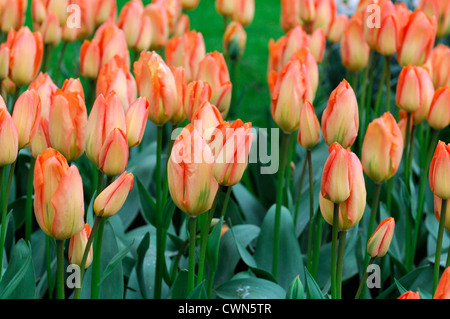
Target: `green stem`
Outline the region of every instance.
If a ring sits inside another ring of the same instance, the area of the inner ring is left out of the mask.
[[[57,292],[56,290],[57,295],[57,299],[65,299],[65,295],[64,268],[64,240],[56,240],[57,252]]]
[[[382,101],[383,94],[383,90],[385,85],[386,73],[386,68],[384,65],[382,76],[380,80],[375,107],[375,114],[377,117],[380,116],[381,101]],[[384,64],[386,65],[386,60]]]
[[[346,239],[347,231],[340,231],[339,234],[339,246],[338,250],[337,269],[337,280],[336,278],[337,297],[338,299],[342,299],[342,280],[343,266],[343,262],[345,251],[345,243]]]
[[[103,191],[104,181],[104,174],[99,170],[97,170],[97,192],[96,196],[101,195],[99,194]]]
[[[368,272],[366,267],[366,269],[364,273],[364,275],[361,281],[360,285],[356,294],[355,299],[359,299],[363,290],[365,282],[366,282],[368,276]],[[374,263],[375,257],[372,257],[369,262],[368,267]]]
[[[227,210],[228,203],[231,195],[232,187],[233,186],[228,186],[227,189],[225,199],[223,205],[221,214],[221,218],[224,218],[226,214]]]
[[[408,113],[407,116],[406,136],[405,141],[405,147],[404,154],[403,159],[404,157],[405,177],[405,184],[409,190],[409,170],[408,166],[409,160],[408,161],[409,156],[410,136],[411,131],[410,133],[411,117],[411,113]]]
[[[445,269],[446,268],[450,267],[450,246],[447,253],[446,265]]]
[[[97,97],[96,92],[97,79],[93,78],[95,79],[89,79],[89,83],[90,93],[88,103],[86,106],[89,114],[92,109],[93,105],[94,104]]]
[[[278,268],[279,244],[280,240],[281,214],[281,210],[283,203],[283,198],[284,190],[283,192],[284,181],[286,166],[286,158],[288,151],[290,135],[283,133],[282,137],[280,155],[280,164],[279,175],[276,204],[276,210],[274,232],[273,260],[272,267],[272,274],[276,280],[277,276]]]
[[[32,208],[33,184],[34,170],[35,162],[35,158],[31,156],[30,163],[30,169],[28,175],[27,188],[26,209],[26,213],[25,234],[25,241],[28,242],[31,240],[32,224]]]
[[[238,59],[230,59],[231,63],[231,73],[232,93],[230,111],[229,113],[231,118],[235,118],[234,117],[238,109],[238,99],[239,87],[240,65],[240,58],[236,58]]]
[[[391,212],[392,198],[392,192],[394,184],[394,177],[393,177],[388,180],[387,189],[386,202],[386,206],[387,210],[389,216],[392,216]]]
[[[434,265],[433,288],[433,294],[435,293],[439,280],[440,260],[441,254],[444,229],[446,219],[447,201],[448,200],[442,200],[441,209],[441,213],[440,217],[438,233],[436,245],[435,261]]]
[[[208,282],[207,293],[208,298],[210,298],[212,291],[215,275],[215,271],[211,271],[209,274]]]
[[[316,212],[316,218],[315,216],[316,222],[315,221],[316,227],[314,235],[314,239],[313,260],[312,271],[311,273],[313,277],[317,280],[318,270],[319,265],[320,251],[322,236],[324,224],[324,220],[319,212]]]
[[[48,291],[48,295],[49,299],[53,299],[53,285],[52,276],[51,265],[50,246],[50,237],[47,235],[45,235],[46,239],[46,265],[47,275]]]
[[[386,112],[390,112],[391,92],[391,56],[387,56],[385,57],[386,75]]]
[[[195,280],[195,259],[196,237],[196,228],[197,218],[195,217],[190,217],[189,220],[189,230],[190,234],[189,249],[189,259],[188,280],[188,295],[194,290]]]
[[[175,130],[176,130],[177,126],[177,125],[172,124],[172,126],[169,144],[167,151],[166,161],[165,166],[165,170],[163,186],[162,201],[163,205],[163,207],[168,199],[168,184],[167,169],[168,161],[169,161],[173,146],[174,142],[173,138],[172,140],[172,135]]]
[[[375,228],[375,225],[378,213],[378,209],[380,197],[382,186],[382,184],[375,183],[373,194],[373,199],[371,208],[371,212],[369,222],[369,226],[367,230],[367,237],[366,242],[369,240]],[[366,253],[365,264],[364,262],[366,268],[367,268],[369,260],[370,260],[370,256]]]
[[[44,57],[43,62],[41,68],[42,73],[47,73],[50,65],[50,61],[52,60],[53,51],[54,47],[52,44],[46,44],[44,47]]]
[[[311,273],[312,267],[312,255],[311,257],[312,249],[314,228],[314,198],[313,181],[312,166],[311,151],[307,149],[307,159],[309,170],[309,191],[310,199],[309,197],[310,203],[310,217],[309,228],[308,241],[307,262],[308,268]]]
[[[306,158],[303,164],[299,184],[297,191],[296,200],[295,212],[294,219],[294,226],[296,230],[297,225],[299,209],[300,203],[301,193],[303,185],[304,178],[306,174],[307,161]]]
[[[369,123],[370,117],[370,113],[373,85],[374,81],[370,80],[367,92],[363,89],[364,97],[364,101],[362,110],[364,110],[364,121],[362,127],[360,127],[360,142],[359,149],[362,150],[363,139],[364,135]],[[372,79],[373,79],[375,70],[377,65],[377,60],[378,56],[375,51],[371,51],[370,67],[369,74],[369,79]]]
[[[410,214],[406,214],[406,229],[405,233],[406,239],[405,237],[406,250],[405,248],[406,254],[406,267],[408,270],[411,269],[413,263],[412,256],[413,255],[412,250],[412,223],[413,225],[412,215],[412,211]],[[415,135],[417,126],[413,125],[410,137],[410,142],[407,161],[408,162],[407,166],[406,179],[407,182],[406,187],[411,195],[410,185],[409,181],[410,181],[412,174],[412,168],[414,148]]]
[[[102,245],[104,229],[104,226],[107,218],[101,218],[98,227],[97,233],[95,237],[93,256],[92,269],[91,297],[91,299],[98,299],[100,290],[100,277],[101,255]]]
[[[337,290],[337,280],[336,275],[337,271],[336,266],[337,268],[337,248],[338,234],[339,212],[339,204],[334,203],[333,215],[332,236],[332,240],[331,263],[331,287],[332,299],[336,299],[338,291]]]
[[[58,59],[56,72],[54,78],[56,83],[58,83],[59,77],[62,67],[63,57],[64,59],[66,48],[67,50],[68,42],[63,41],[63,45]]]
[[[157,254],[156,261],[155,284],[155,289],[154,298],[159,299],[161,298],[164,263],[165,258],[164,253],[165,248],[163,246],[163,208],[162,204],[161,183],[161,162],[162,148],[163,126],[157,126],[157,143],[156,166],[156,200],[157,216],[156,220],[157,228]]]

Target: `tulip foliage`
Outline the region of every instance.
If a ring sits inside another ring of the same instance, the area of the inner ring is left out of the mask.
[[[420,0],[414,8],[410,1],[364,0],[349,3],[338,0],[151,0],[3,0],[0,9],[0,299],[232,299],[236,298],[303,299],[450,299],[450,1]],[[371,275],[378,276],[376,288],[367,284]]]

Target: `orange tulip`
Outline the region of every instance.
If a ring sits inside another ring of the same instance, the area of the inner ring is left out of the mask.
[[[172,72],[168,66],[158,54],[154,52],[142,52],[138,61],[134,65],[134,72],[136,79],[139,96],[146,97],[150,104],[149,119],[157,125],[162,125],[168,122],[173,116],[178,109],[178,98],[176,82]]]
[[[93,7],[94,5],[94,11],[95,21],[96,25],[100,25],[111,19],[111,18],[115,20],[117,16],[117,5],[116,0],[94,0]]]
[[[187,85],[183,103],[184,111],[188,120],[191,121],[193,115],[198,108],[205,102],[209,102],[211,98],[212,92],[210,85],[206,82],[202,81],[194,81]]]
[[[439,283],[434,294],[433,299],[450,299],[450,267],[447,267],[443,273],[439,281]]]
[[[326,47],[326,40],[325,35],[322,29],[316,29],[311,35],[309,41],[309,48],[315,58],[317,63],[319,64],[322,62]]]
[[[51,103],[52,96],[55,94],[58,88],[54,83],[51,78],[47,73],[40,73],[36,79],[29,85],[29,90],[34,90],[39,95],[41,103],[41,116],[47,119],[49,118],[49,114]]]
[[[151,44],[152,30],[152,25],[149,17],[144,15],[144,6],[141,0],[133,0],[126,3],[122,9],[118,21],[118,25],[124,32],[127,41],[128,47],[138,52],[149,49]]]
[[[85,98],[84,91],[83,87],[80,80],[79,79],[75,79],[71,78],[70,79],[66,79],[63,84],[62,89],[63,92],[70,92],[78,94],[84,99]]]
[[[428,0],[421,0],[418,5],[417,9],[423,10],[429,18],[433,18],[435,16],[438,24],[437,29],[437,37],[444,37],[450,33],[450,1]]]
[[[18,154],[18,147],[19,143],[18,136],[18,131],[11,116],[8,112],[2,98],[0,98],[0,104],[3,104],[0,108],[0,146],[2,150],[0,154],[0,168],[11,164],[16,161]]]
[[[346,29],[349,22],[349,17],[346,15],[342,14],[337,16],[336,16],[331,25],[327,37],[330,42],[334,43],[338,43],[341,41],[343,34]]]
[[[355,154],[348,150],[343,148],[337,142],[329,147],[330,154],[325,164],[322,176],[321,187],[321,191],[319,195],[319,204],[322,215],[329,225],[333,224],[334,207],[333,203],[339,204],[339,215],[338,230],[347,230],[355,226],[361,219],[364,213],[366,202],[366,191],[362,167],[361,163]]]
[[[24,24],[25,20],[25,15],[27,8],[28,4],[28,0],[5,0],[4,2],[3,9],[1,13],[0,20],[1,31],[5,33],[9,32],[11,29],[16,30],[20,29],[23,24]]]
[[[318,144],[320,136],[320,124],[314,110],[314,108],[310,101],[306,101],[303,105],[300,110],[299,129],[297,141],[303,147],[308,150],[310,150]]]
[[[398,299],[421,299],[420,296],[421,295],[417,292],[408,291],[408,292],[403,293],[402,295],[397,298]]]
[[[230,17],[233,13],[235,4],[235,0],[216,0],[215,3],[215,7],[217,12],[224,17]]]
[[[12,116],[12,118],[18,131],[19,143],[19,150],[27,147],[30,145],[38,126],[40,117],[41,104],[39,95],[35,91],[31,90],[27,90],[20,96],[15,104]]]
[[[37,157],[34,172],[34,188],[35,192],[34,203],[34,210],[37,222],[43,231],[48,235],[58,240],[63,240],[81,232],[84,226],[84,207],[83,186],[80,174],[76,166],[69,167],[67,161],[62,154],[53,149],[49,148]]]
[[[188,15],[186,14],[182,14],[175,25],[174,26],[172,32],[173,36],[177,36],[180,37],[190,30],[190,20]]]
[[[407,129],[406,131],[407,121],[407,113],[404,111],[400,111],[399,114],[400,120],[398,121],[398,125],[401,131],[403,142],[404,147],[405,147],[407,143],[406,140],[406,135]],[[413,124],[413,121],[410,122],[409,132],[411,133]]]
[[[168,163],[167,169],[169,190],[172,198],[177,207],[191,217],[195,217],[209,210],[212,205],[218,189],[218,184],[213,175],[214,157],[208,145],[194,128],[192,124],[188,124],[182,131],[175,141],[173,147]]]
[[[215,52],[207,54],[204,59],[200,62],[197,80],[208,82],[211,87],[212,93],[210,101],[218,108],[224,117],[228,114],[231,102],[232,86],[226,62],[222,54],[216,51]]]
[[[50,45],[56,46],[61,42],[62,36],[62,28],[61,28],[58,16],[54,13],[53,12],[49,12],[46,18],[40,28],[40,33],[42,34],[43,42]]]
[[[450,84],[450,49],[448,46],[441,44],[437,45],[432,51],[430,58],[427,63],[427,66],[430,71],[435,88],[437,89]]]
[[[442,199],[435,195],[434,196],[434,210],[435,216],[438,222],[440,222],[442,208]],[[450,205],[447,204],[446,207],[446,211],[445,209],[446,214],[444,223],[444,227],[448,230],[450,231]]]
[[[198,5],[200,1],[201,0],[181,0],[182,5],[183,9],[183,10],[187,11],[194,10]]]
[[[101,50],[98,42],[96,41],[88,42],[90,41],[85,41],[81,47],[80,52],[80,71],[81,75],[87,78],[93,79],[97,78],[100,69],[101,59]]]
[[[141,142],[144,134],[147,121],[148,117],[149,108],[149,104],[146,98],[139,97],[136,101],[131,104],[126,113],[126,125],[127,139],[129,148],[137,147]]]
[[[57,18],[59,26],[63,26],[66,23],[68,15],[67,12],[67,8],[69,4],[69,0],[32,0],[32,6],[31,11],[32,17],[34,24],[41,25],[43,24],[46,18],[50,14],[54,14]]]
[[[99,170],[108,176],[116,176],[122,174],[125,170],[127,166],[128,162],[129,155],[129,151],[127,139],[125,132],[118,128],[114,128],[109,134],[106,139],[101,149],[99,157]]]
[[[376,229],[373,234],[370,238],[367,243],[367,251],[369,255],[373,258],[380,258],[386,255],[391,243],[393,237],[395,226],[395,222],[394,218],[387,218],[382,221]]]
[[[446,200],[450,199],[450,144],[446,145],[443,141],[439,141],[432,159],[429,172],[429,179],[430,187],[433,193],[440,198]]]
[[[48,119],[44,117],[41,116],[34,136],[31,142],[30,149],[32,155],[35,159],[48,148],[52,146],[51,145],[48,129]]]
[[[315,12],[316,10],[315,18],[313,22],[312,29],[314,31],[318,29],[322,29],[325,35],[328,36],[329,30],[335,17],[337,13],[336,5],[335,0],[315,0]]]
[[[95,21],[95,8],[96,2],[92,0],[69,0],[71,5],[77,5],[80,9],[80,23],[80,28],[68,28],[66,23],[65,29],[70,29],[65,31],[67,33],[74,33],[74,29],[78,39],[84,39],[91,36],[96,26]],[[76,12],[73,11],[68,14],[73,14],[76,20]],[[67,20],[70,21],[70,19]]]
[[[196,110],[191,119],[191,123],[193,124],[195,129],[199,132],[202,137],[206,142],[210,142],[214,132],[215,128],[223,122],[223,118],[219,110],[213,105],[208,102],[205,102]]]
[[[398,170],[402,157],[404,145],[401,131],[399,127],[391,113],[386,112],[382,117],[376,119],[369,124],[364,140],[362,148],[362,154],[361,159],[364,171],[374,182],[379,184],[391,178]]]
[[[434,45],[436,33],[436,18],[429,19],[424,12],[419,9],[409,16],[408,21],[401,31],[400,34],[397,50],[397,60],[401,66],[406,66],[410,64],[417,65],[421,65],[427,61]]]
[[[370,52],[370,48],[366,42],[364,36],[363,23],[362,18],[362,14],[355,14],[350,20],[343,34],[341,41],[341,56],[342,62],[345,67],[351,71],[355,72],[359,72],[368,66]]]
[[[301,63],[305,65],[310,81],[314,97],[316,94],[319,82],[319,69],[317,64],[316,59],[308,48],[301,48],[301,49],[294,53],[294,54],[291,59],[291,60],[298,59]]]
[[[233,11],[231,15],[231,19],[240,23],[244,27],[248,25],[253,21],[255,12],[255,0],[234,0]]]
[[[347,148],[351,146],[354,142],[358,133],[359,125],[359,116],[357,100],[354,91],[348,82],[344,79],[331,94],[327,106],[322,115],[322,130],[325,141],[328,145],[338,142],[342,147]]]
[[[151,41],[150,50],[158,50],[165,46],[169,36],[169,20],[165,6],[160,2],[158,3],[151,3],[145,7],[144,11],[144,15],[150,19],[151,23]]]
[[[10,50],[6,43],[4,43],[0,45],[0,81],[2,81],[8,77],[9,73],[10,54]]]
[[[281,20],[280,18],[282,29],[283,27],[284,32],[288,32],[291,29],[301,24],[300,15],[300,1],[296,0],[281,0]]]
[[[236,60],[241,57],[244,53],[246,45],[247,38],[247,34],[242,26],[238,22],[232,21],[227,27],[224,34],[223,41],[223,53],[227,56],[232,60]]]
[[[174,114],[170,120],[170,121],[173,125],[177,125],[181,123],[186,117],[184,111],[184,107],[183,103],[186,89],[186,80],[185,71],[183,67],[172,68],[172,73],[173,73],[177,88],[177,93],[178,97],[177,108]]]
[[[450,125],[450,110],[449,106],[450,96],[450,86],[445,86],[435,91],[435,92],[430,108],[427,118],[428,123],[432,128],[436,130],[440,130],[445,128]]]
[[[96,215],[103,217],[111,217],[117,213],[122,207],[126,200],[129,193],[133,187],[134,179],[134,175],[131,173],[123,172],[113,183],[103,190],[95,200],[93,208]]]
[[[70,240],[68,255],[70,265],[71,264],[75,264],[81,267],[82,260],[90,234],[91,234],[91,228],[89,224],[85,224],[85,225],[81,232],[72,236]],[[91,244],[89,251],[85,264],[85,268],[87,268],[91,265],[93,258],[93,250]]]

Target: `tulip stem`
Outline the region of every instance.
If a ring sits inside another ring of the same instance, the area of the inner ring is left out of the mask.
[[[278,269],[278,262],[280,239],[281,215],[281,211],[283,203],[283,191],[285,172],[287,163],[286,163],[288,152],[289,142],[290,138],[290,134],[283,133],[282,137],[280,155],[280,164],[278,184],[277,192],[275,221],[274,232],[273,260],[272,267],[272,274],[276,280],[277,277]]]
[[[27,188],[26,209],[26,213],[25,234],[25,241],[28,242],[31,240],[32,224],[32,204],[33,186],[34,170],[35,162],[35,158],[31,156],[30,161],[30,169],[28,175]]]
[[[100,287],[100,281],[99,283],[100,276],[101,254],[103,237],[104,227],[107,218],[101,218],[98,227],[97,233],[95,237],[94,249],[93,254],[92,271],[91,294],[91,299],[98,299],[99,295]]]
[[[232,187],[233,186],[228,186],[227,189],[225,199],[223,205],[221,214],[221,218],[224,218],[226,214],[229,200],[231,195]]]
[[[406,229],[405,233],[406,239],[405,237],[406,251],[406,267],[409,271],[414,261],[411,259],[412,253],[412,221],[412,211],[411,214],[406,214]],[[412,168],[414,148],[415,135],[417,126],[416,127],[413,123],[411,133],[409,137],[409,147],[407,160],[406,177],[406,186],[408,190],[409,194],[411,194],[410,184],[410,180],[412,175]],[[409,112],[408,116],[412,121],[412,116]]]
[[[331,289],[332,299],[336,299],[337,297],[337,289],[336,285],[337,283],[336,276],[337,268],[336,270],[337,262],[337,248],[338,234],[339,212],[339,204],[335,203],[334,204],[333,215],[332,236],[332,240],[331,263]]]
[[[300,203],[301,194],[304,178],[306,174],[307,161],[306,158],[303,164],[299,184],[297,191],[296,200],[295,212],[294,219],[294,225],[295,229],[297,228],[298,214]]]
[[[54,78],[56,83],[58,83],[59,77],[62,67],[62,63],[64,58],[65,52],[67,48],[68,44],[68,42],[63,41],[63,45],[60,52],[57,64],[56,72]]]
[[[441,209],[441,211],[439,223],[438,235],[436,245],[435,261],[434,265],[433,288],[433,294],[435,293],[439,280],[440,260],[441,254],[444,229],[446,219],[447,201],[448,200],[442,200]]]
[[[405,144],[404,157],[403,155],[404,160],[405,180],[405,184],[408,188],[409,184],[409,171],[408,167],[409,159],[408,161],[409,156],[410,138],[411,133],[410,135],[411,117],[412,117],[410,112],[408,112],[407,115],[406,135],[405,140]]]
[[[161,166],[162,146],[163,130],[163,126],[159,125],[161,126],[157,126],[157,143],[156,166],[156,200],[157,216],[156,220],[157,236],[157,254],[156,261],[155,284],[155,288],[154,299],[160,299],[161,297],[162,285],[165,255],[164,254],[165,249],[164,244],[164,239],[163,220],[163,208],[161,188]]]
[[[345,251],[345,243],[346,239],[347,231],[340,231],[339,234],[339,246],[338,250],[337,269],[337,280],[336,278],[337,297],[338,299],[342,299],[342,280],[343,266],[343,262]]]
[[[366,282],[368,275],[368,273],[367,268],[371,265],[372,265],[376,258],[377,257],[371,257],[370,261],[369,261],[368,265],[365,270],[364,274],[359,287],[356,294],[355,299],[359,299],[363,290],[365,282]]]
[[[47,235],[45,235],[46,239],[46,263],[47,275],[48,291],[48,295],[49,299],[53,299],[53,285],[52,276],[51,265],[50,246],[50,237]]]
[[[370,110],[372,95],[373,85],[374,81],[369,81],[368,91],[364,86],[363,93],[363,97],[362,101],[363,103],[363,107],[361,107],[361,110],[364,110],[364,121],[360,127],[360,132],[359,136],[360,136],[359,150],[362,150],[363,139],[364,135],[369,123],[370,117]],[[370,69],[368,75],[369,79],[373,79],[373,78],[377,63],[377,58],[378,56],[375,51],[372,50],[370,56],[370,60],[368,68]]]
[[[312,267],[312,256],[311,256],[313,241],[313,235],[315,226],[314,219],[314,200],[313,183],[312,164],[311,151],[307,149],[307,159],[309,170],[309,189],[310,211],[309,230],[308,239],[307,262],[308,268],[311,273]]]
[[[239,100],[238,99],[239,80],[240,66],[240,59],[239,57],[235,59],[230,59],[231,67],[231,76],[232,90],[232,94],[230,110],[230,117],[233,119],[238,109]]]
[[[163,204],[164,206],[168,198],[168,181],[167,168],[170,157],[174,143],[174,139],[172,138],[173,132],[177,129],[178,125],[174,124],[172,124],[171,133],[169,144],[168,146],[166,160],[164,177],[163,192],[162,198]]]
[[[194,290],[195,280],[195,260],[196,238],[196,228],[197,218],[195,217],[190,217],[189,220],[189,230],[190,234],[189,249],[189,259],[188,280],[188,295]]]
[[[54,46],[53,44],[46,44],[44,47],[44,57],[41,70],[43,74],[44,73],[47,73],[50,65],[50,62],[52,59],[53,52]]]
[[[375,107],[375,113],[376,117],[380,116],[381,101],[383,96],[383,90],[385,85],[386,73],[386,61],[385,61],[382,75],[380,81],[377,95]]]
[[[56,293],[57,295],[57,299],[65,299],[65,295],[64,268],[64,240],[56,240],[57,252],[57,289]]]
[[[311,275],[312,273],[313,278],[317,279],[319,262],[320,254],[320,249],[322,237],[324,222],[324,220],[319,212],[316,212],[316,223],[315,221],[316,227],[314,237],[313,261],[312,270]]]
[[[386,74],[386,112],[390,112],[391,92],[391,56],[386,56],[385,59],[385,64],[386,70],[385,68]]]

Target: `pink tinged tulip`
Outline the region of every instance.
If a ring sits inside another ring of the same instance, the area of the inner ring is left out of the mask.
[[[218,184],[213,175],[214,157],[208,145],[194,128],[192,123],[184,128],[174,143],[171,155],[169,159],[167,168],[169,189],[171,197],[178,208],[190,216],[195,217],[209,210],[211,207],[218,189]]]
[[[429,172],[429,181],[430,187],[433,193],[440,198],[446,200],[450,199],[450,144],[446,145],[443,141],[439,141],[432,159]]]
[[[342,62],[345,67],[351,71],[355,72],[359,72],[365,68],[368,65],[370,53],[370,48],[366,42],[364,38],[363,24],[362,19],[362,14],[355,14],[350,20],[343,34],[341,41],[341,48],[340,50]]]
[[[208,82],[211,87],[212,93],[210,101],[213,104],[218,108],[225,118],[228,113],[230,108],[232,91],[232,83],[230,82],[230,78],[226,62],[222,54],[216,51],[212,53],[208,53],[202,61],[200,62],[197,80]]]
[[[445,86],[435,91],[435,92],[430,108],[428,115],[427,120],[430,126],[435,130],[440,130],[445,128],[450,125],[450,109],[449,105],[450,97],[450,86]]]
[[[319,71],[317,63],[315,58],[311,52],[308,48],[303,48],[299,50],[292,56],[292,59],[299,59],[300,62],[306,66],[308,76],[309,76],[310,81],[314,97],[316,94],[319,82]]]
[[[435,91],[433,83],[430,74],[426,68],[419,68],[418,72],[420,78],[421,92],[420,107],[415,111],[412,114],[413,121],[414,125],[418,125],[426,119],[429,113],[430,108],[434,95]]]
[[[174,24],[173,30],[172,32],[173,36],[177,36],[180,37],[184,34],[190,30],[190,23],[189,16],[186,14],[182,14],[175,25]]]
[[[111,18],[115,20],[117,15],[117,5],[116,0],[96,0],[98,1],[94,1],[95,19],[96,24],[99,25],[103,24]]]
[[[80,157],[84,153],[87,121],[87,112],[84,100],[79,94],[68,92],[58,91],[53,98],[49,114],[49,136],[52,147],[65,156],[68,161],[72,162]]]
[[[35,91],[31,90],[27,90],[20,96],[15,104],[14,109],[12,116],[14,122],[16,126],[18,131],[19,143],[19,150],[27,147],[30,145],[38,126],[40,118],[40,114],[41,104],[39,95]]]
[[[95,33],[93,41],[97,41],[100,49],[101,54],[100,67],[104,65],[110,61],[114,56],[118,55],[123,58],[125,62],[128,67],[130,66],[130,59],[129,52],[125,35],[123,31],[117,26],[113,20],[109,20],[100,26]]]
[[[147,121],[148,120],[149,104],[146,98],[141,97],[131,104],[126,114],[126,125],[127,139],[129,148],[137,147],[141,142],[144,134]]]
[[[365,38],[370,47],[384,55],[390,56],[396,52],[397,42],[397,25],[395,15],[396,12],[394,4],[389,0],[374,0],[369,4],[372,8],[368,8],[363,11],[363,25]],[[373,9],[374,6],[377,10]]]
[[[85,224],[85,225],[81,232],[72,236],[70,240],[68,255],[70,265],[71,264],[75,264],[81,266],[82,261],[89,237],[91,233],[91,228],[89,224]],[[91,244],[85,264],[85,268],[87,268],[91,265],[93,258],[93,249]]]
[[[44,21],[46,17],[47,13],[47,9],[45,4],[44,4],[43,0],[33,0],[31,4],[31,15],[34,25],[38,25],[37,26],[41,25]]]
[[[309,23],[313,21],[315,19],[316,15],[315,1],[313,0],[299,0],[299,5],[300,17],[303,23]]]
[[[298,60],[292,60],[282,69],[275,82],[272,94],[272,103],[271,110],[273,119],[282,130],[286,133],[291,133],[298,129],[299,125],[299,120],[300,108],[306,100],[312,100],[313,96],[313,92],[307,70],[305,65]]]
[[[322,29],[316,29],[312,34],[310,38],[310,42],[309,47],[318,64],[322,62],[325,51],[326,45],[326,40],[325,35]]]
[[[50,109],[52,97],[56,92],[58,88],[54,83],[51,78],[47,73],[40,73],[36,79],[29,85],[29,90],[34,90],[39,95],[41,103],[41,116],[48,120],[49,116]]]
[[[76,79],[70,78],[71,79],[66,79],[63,84],[62,89],[63,92],[70,92],[78,94],[84,99],[85,97],[84,90],[82,85],[80,79]]]
[[[429,19],[424,12],[419,10],[410,15],[407,23],[400,33],[397,51],[397,60],[401,66],[406,66],[410,64],[415,65],[421,65],[427,61],[434,45],[436,34],[436,18]]]
[[[301,23],[300,16],[300,1],[296,0],[281,0],[281,25],[285,33],[286,32],[287,32]],[[315,12],[315,7],[314,10]]]
[[[419,292],[407,291],[398,297],[397,299],[421,299],[420,296]]]
[[[144,7],[141,0],[134,0],[129,2],[123,7],[118,20],[118,26],[123,30],[129,47],[138,52],[149,49],[151,44],[152,30],[151,29],[152,25],[149,17],[144,16]]]
[[[342,14],[337,16],[336,16],[331,25],[330,28],[327,38],[330,42],[335,43],[339,43],[341,40],[344,32],[349,22],[349,17],[346,15]]]
[[[6,78],[8,77],[9,73],[10,53],[10,49],[6,44],[2,44],[1,46],[0,44],[0,81],[2,81]]]
[[[168,122],[173,116],[178,109],[178,101],[177,86],[172,71],[158,54],[154,52],[142,52],[140,58],[134,65],[134,72],[136,79],[139,96],[146,97],[150,104],[149,119],[157,125],[162,125]]]
[[[194,10],[199,4],[200,0],[181,0],[183,10],[187,11]]]
[[[193,115],[198,108],[205,102],[209,102],[212,95],[212,91],[210,86],[207,82],[201,81],[195,81],[188,84],[186,88],[186,92],[185,92],[183,105],[184,111],[188,120],[191,121]]]
[[[18,136],[18,131],[16,127],[12,118],[5,107],[0,107],[0,146],[2,150],[0,154],[0,168],[11,164],[16,161],[18,154],[18,147],[19,143]],[[4,106],[3,99],[0,99]]]
[[[43,38],[43,42],[47,45],[51,45],[56,46],[61,42],[62,36],[62,31],[61,26],[60,26],[58,17],[52,12],[50,12],[47,16],[43,24],[41,25],[40,32],[41,33]]]
[[[421,0],[418,5],[417,9],[423,10],[429,18],[433,18],[435,16],[438,24],[437,29],[437,37],[444,37],[450,33],[450,2],[446,0]]]
[[[49,148],[42,153],[36,160],[34,175],[34,188],[35,192],[34,203],[34,208],[36,219],[41,229],[48,235],[58,240],[68,239],[72,236],[81,232],[84,226],[84,210],[83,187],[81,176],[76,166],[69,167],[65,157],[54,149]]]
[[[280,70],[285,65],[289,62],[294,54],[300,49],[304,47],[310,47],[310,38],[305,31],[301,26],[298,26],[289,31],[284,40],[283,39],[277,40],[282,44],[281,51],[281,65],[279,65]]]
[[[219,110],[213,105],[208,102],[204,102],[195,112],[191,118],[191,122],[194,126],[194,127],[200,134],[205,141],[209,142],[213,134],[214,130],[217,126],[223,122],[223,118]]]
[[[186,117],[184,112],[184,108],[183,104],[186,88],[186,82],[185,69],[182,67],[177,67],[172,69],[172,73],[173,73],[177,88],[178,101],[177,105],[177,109],[176,111],[170,120],[170,121],[173,125],[177,125],[181,123]]]
[[[0,20],[1,31],[5,33],[9,32],[12,29],[17,30],[24,24],[25,20],[25,15],[27,8],[28,0],[6,0],[1,13]]]
[[[447,267],[443,273],[439,281],[438,285],[434,294],[433,299],[450,299],[450,267]]]
[[[430,58],[427,63],[427,67],[429,68],[435,88],[437,89],[450,84],[450,49],[448,46],[440,44],[433,49]]]
[[[441,213],[442,209],[442,199],[435,195],[434,196],[434,210],[435,216],[438,222],[440,222]],[[446,229],[450,231],[450,205],[447,204],[446,207],[446,217],[444,222],[444,226]]]
[[[97,78],[100,69],[101,57],[101,53],[98,41],[94,41],[90,42],[86,40],[81,47],[80,54],[80,71],[81,75],[87,78],[93,79]]]
[[[231,19],[240,23],[244,27],[248,25],[253,21],[255,13],[255,0],[232,0],[234,1],[234,5],[233,11],[231,15]]]
[[[322,29],[327,36],[332,23],[337,13],[336,5],[334,0],[315,0],[316,13],[315,18],[313,24],[313,30]]]
[[[368,241],[367,246],[367,251],[369,255],[373,258],[379,258],[384,257],[387,253],[391,243],[393,237],[395,226],[395,222],[394,218],[388,218],[383,220],[374,232]]]
[[[150,50],[158,50],[165,46],[169,36],[169,20],[166,9],[162,2],[157,3],[151,3],[145,7],[144,11],[144,15],[150,19],[151,23],[151,41]]]
[[[232,21],[227,27],[224,34],[223,39],[223,50],[224,54],[233,60],[235,60],[243,56],[245,50],[247,38],[247,34],[242,26],[238,22]]]
[[[322,116],[322,130],[325,141],[328,145],[338,142],[342,147],[347,148],[351,146],[354,142],[358,133],[359,125],[359,119],[358,106],[355,94],[353,90],[347,81],[343,80],[331,94],[326,108]]]
[[[41,117],[39,121],[37,129],[33,138],[31,142],[30,149],[33,158],[36,158],[48,148],[52,146],[51,145],[48,129],[48,122],[47,118]]]
[[[128,144],[126,135],[122,130],[118,128],[114,128],[109,134],[102,147],[100,152],[99,161],[99,170],[108,176],[116,176],[122,174],[125,170],[128,164],[129,152]]]
[[[123,172],[116,180],[103,191],[97,197],[94,202],[94,211],[97,216],[106,217],[111,217],[117,213],[121,209],[127,198],[129,193],[133,187],[134,177],[132,173]]]
[[[298,143],[307,150],[311,150],[313,148],[318,144],[320,136],[320,124],[314,110],[313,105],[309,101],[305,101],[303,105],[300,110],[299,128],[298,137]]]
[[[234,0],[216,0],[215,3],[215,7],[217,12],[224,17],[230,17],[233,13],[236,1]]]

